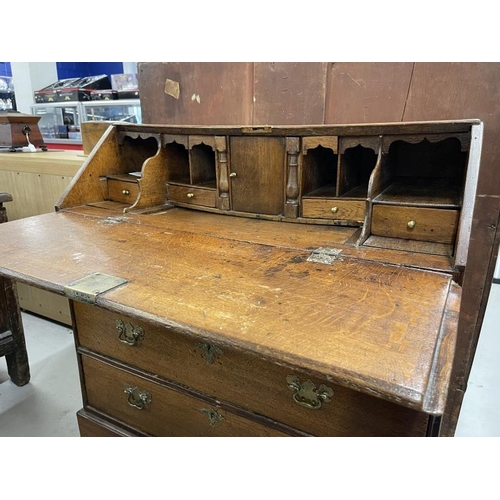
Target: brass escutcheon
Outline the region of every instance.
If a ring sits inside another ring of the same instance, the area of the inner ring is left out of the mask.
[[[322,383],[317,389],[312,381],[308,379],[302,384],[297,376],[290,375],[285,378],[289,388],[294,392],[293,397],[294,401],[300,405],[310,409],[317,409],[321,408],[323,402],[330,402],[333,395],[333,390]]]
[[[416,225],[416,221],[412,220],[410,220],[407,224],[407,226],[409,229],[413,229]]]
[[[217,347],[213,345],[206,343],[198,343],[197,342],[196,347],[202,350],[207,364],[213,364],[213,363],[217,357],[222,355],[223,351]]]
[[[116,329],[120,332],[119,337],[120,342],[124,343],[131,346],[135,346],[138,340],[143,340],[145,335],[143,328],[138,326],[134,326],[129,323],[125,323],[121,320],[116,320]]]
[[[127,394],[127,401],[129,405],[141,410],[145,408],[146,405],[152,403],[152,398],[151,394],[146,391],[141,391],[138,387],[126,386],[123,393]]]
[[[210,408],[203,408],[199,411],[208,416],[209,423],[211,427],[215,427],[221,422],[224,420],[224,417],[216,411]]]

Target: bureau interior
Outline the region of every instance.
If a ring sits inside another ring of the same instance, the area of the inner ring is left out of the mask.
[[[188,143],[187,138],[165,139],[164,141],[166,164],[168,181],[186,185],[195,185],[216,188],[216,162],[215,153],[212,146],[203,142],[203,137],[198,144],[194,142],[192,137]],[[208,137],[205,141],[209,142]]]
[[[459,208],[461,204],[468,151],[462,151],[461,142],[456,138],[449,138],[436,142],[430,142],[427,138],[423,138],[421,142],[411,144],[403,139],[392,142],[385,159],[383,167],[387,172],[386,188],[379,194],[375,194],[374,202],[427,206],[439,208]]]
[[[125,124],[112,125],[101,141],[100,151],[90,157],[77,183],[96,172],[100,179],[108,179],[108,188],[103,190],[102,201],[121,204],[124,212],[132,210],[161,210],[176,206],[232,215],[299,223],[357,227],[361,230],[353,244],[453,256],[462,225],[462,216],[471,142],[471,122],[458,122],[444,122],[433,128],[428,124],[403,124],[366,128],[362,126],[324,126],[258,129],[239,128],[154,126]],[[68,192],[65,201],[75,206],[89,201],[74,198]],[[98,202],[99,195],[94,192],[92,203]]]

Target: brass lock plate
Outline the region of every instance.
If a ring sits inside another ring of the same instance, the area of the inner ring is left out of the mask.
[[[97,296],[127,282],[126,279],[102,273],[97,272],[73,282],[64,287],[64,294],[70,299],[91,304],[95,304]]]

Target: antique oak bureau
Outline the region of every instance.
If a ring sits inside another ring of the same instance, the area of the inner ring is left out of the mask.
[[[56,212],[1,225],[0,275],[7,281],[20,281],[70,298],[84,407],[77,414],[81,436],[98,436],[414,436],[437,435],[450,391],[464,272],[466,268],[482,140],[482,124],[478,120],[308,127],[203,127],[114,124],[108,128],[60,200]]]

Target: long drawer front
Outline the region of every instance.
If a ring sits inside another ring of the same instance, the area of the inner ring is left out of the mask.
[[[74,303],[77,339],[81,347],[191,388],[200,393],[219,400],[228,402],[250,412],[262,415],[309,434],[320,436],[424,436],[426,431],[427,416],[417,411],[334,384],[324,379],[312,377],[298,369],[291,369],[254,355],[220,345],[209,344],[166,328],[153,325],[105,310],[80,303]]]
[[[223,409],[218,406],[171,389],[108,364],[86,356],[82,356],[82,364],[88,405],[149,435],[167,437],[236,436],[257,437],[286,436],[277,430],[245,418]]]

